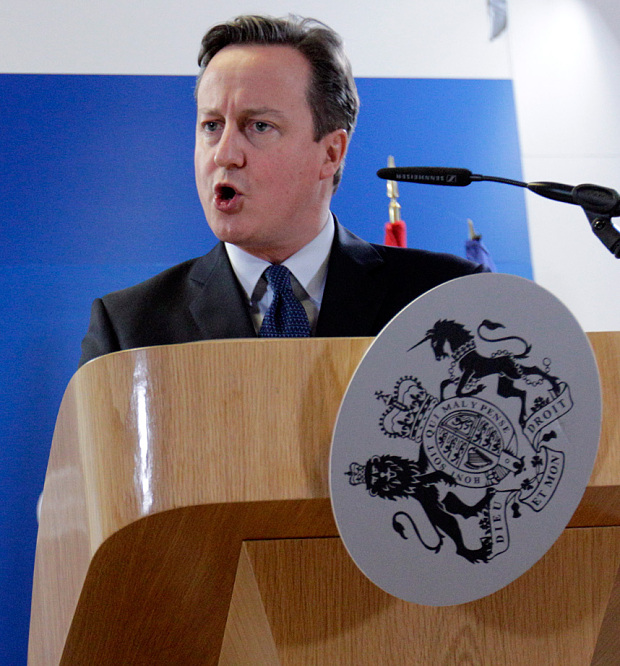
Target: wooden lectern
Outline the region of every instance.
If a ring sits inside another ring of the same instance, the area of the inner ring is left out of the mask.
[[[352,563],[338,538],[328,497],[328,461],[332,430],[347,382],[372,339],[240,340],[214,341],[119,352],[88,363],[73,377],[61,404],[46,478],[36,556],[29,652],[29,666],[74,665],[98,666],[287,665],[556,664],[620,664],[620,583],[614,584],[620,556],[620,333],[590,334],[603,377],[604,425],[598,458],[587,492],[568,529],[543,559],[515,582],[489,597],[462,606],[434,608],[405,603],[377,589]]]

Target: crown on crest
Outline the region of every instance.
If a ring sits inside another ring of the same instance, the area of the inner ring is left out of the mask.
[[[356,462],[352,462],[349,467],[349,471],[344,474],[349,475],[349,481],[350,485],[357,485],[366,483],[365,470],[365,466],[360,464]]]
[[[392,394],[387,394],[380,391],[375,392],[377,399],[382,400],[388,407],[380,418],[379,424],[383,433],[390,437],[397,437],[420,441],[423,428],[430,413],[439,401],[429,394],[416,377],[402,377],[396,384]]]

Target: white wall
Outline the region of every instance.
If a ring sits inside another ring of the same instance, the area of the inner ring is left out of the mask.
[[[356,76],[381,77],[510,78],[508,50],[504,39],[489,43],[486,0],[385,0],[379,3],[375,0],[336,0],[329,2],[318,0],[148,0],[137,4],[122,0],[21,0],[17,2],[2,0],[5,6],[0,6],[0,71],[18,73],[194,74],[200,39],[210,25],[243,13],[256,13],[280,16],[290,13],[314,17],[327,23],[344,37]]]
[[[616,0],[509,0],[509,39],[524,175],[526,181],[550,180],[574,185],[591,182],[620,190],[620,3]],[[620,280],[620,261],[612,256],[592,233],[584,213],[579,208],[553,202],[528,193],[527,200],[534,279],[566,302],[586,330],[620,330],[620,304],[618,300]]]

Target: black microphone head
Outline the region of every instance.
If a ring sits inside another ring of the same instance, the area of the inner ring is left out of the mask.
[[[430,167],[394,167],[392,168],[382,168],[377,171],[377,176],[383,179],[389,180],[427,184],[454,186],[464,186],[469,185],[472,181],[472,172],[466,169],[458,168]]]

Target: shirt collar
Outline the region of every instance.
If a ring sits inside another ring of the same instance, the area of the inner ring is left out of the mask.
[[[293,255],[283,262],[312,299],[321,300],[326,276],[327,262],[335,232],[334,216],[330,213],[328,222],[317,236]],[[234,271],[249,300],[251,299],[257,283],[264,271],[270,264],[266,261],[256,257],[229,243],[224,243],[229,258]]]

